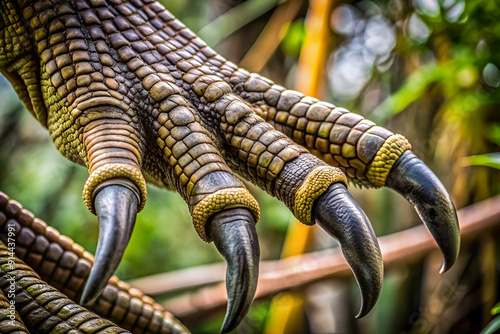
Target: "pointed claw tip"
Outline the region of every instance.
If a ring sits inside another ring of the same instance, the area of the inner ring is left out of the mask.
[[[363,302],[362,300],[362,305],[361,305],[357,315],[354,317],[357,319],[359,319],[363,317],[368,313],[369,313],[370,310],[366,310],[364,307]]]
[[[127,180],[122,180],[118,183],[112,184],[113,179],[108,181],[103,187],[99,187],[99,191],[95,194],[94,203],[99,223],[99,237],[97,249],[93,266],[82,294],[81,301],[82,305],[87,305],[93,302],[102,292],[118,266],[124,253],[129,241],[135,224],[139,201],[137,189],[133,183]],[[128,181],[130,184],[123,183]]]
[[[361,294],[361,305],[357,315],[356,316],[357,319],[361,318],[365,316],[373,309],[376,304],[380,294],[382,286],[382,277],[377,278],[377,274],[383,274],[383,267],[377,269],[372,269],[372,273],[368,274],[364,277],[360,277],[356,274],[356,278]]]
[[[376,303],[381,290],[383,277],[383,264],[381,252],[374,232],[368,219],[362,210],[349,193],[342,183],[333,184],[315,201],[313,209],[315,220],[325,231],[340,242],[342,251],[357,281],[361,294],[361,306],[357,318],[362,317],[369,313]]]
[[[442,274],[448,271],[453,265],[454,264],[449,265],[446,261],[444,261],[442,266],[439,271],[439,274]]]
[[[460,228],[455,208],[448,193],[440,181],[432,171],[411,151],[405,151],[394,165],[387,178],[387,186],[401,194],[404,197],[412,204],[423,222],[431,233],[440,249],[443,256],[443,265],[440,271],[441,274],[452,267],[458,255],[460,246]]]
[[[89,285],[88,282],[85,286],[84,290],[82,293],[80,300],[80,305],[87,306],[93,304],[95,300],[99,297],[100,293],[99,291],[95,289],[95,284],[93,284]]]
[[[360,290],[362,291],[361,301],[361,305],[357,315],[356,314],[355,318],[358,319],[365,317],[372,310],[376,303],[378,299],[379,293],[380,295],[380,290],[376,291],[371,291],[373,290],[369,289],[368,294],[363,294],[363,291],[367,291],[366,288],[361,288],[360,286]]]
[[[229,325],[226,321],[227,318],[225,318],[221,329],[221,334],[231,333],[230,332],[237,326],[231,327],[229,327]]]
[[[88,294],[84,293],[86,292],[84,291],[81,296],[79,305],[85,306],[87,305],[91,302],[91,298],[89,298]]]
[[[227,262],[226,285],[228,296],[228,303],[225,317],[221,331],[223,333],[228,333],[237,327],[245,316],[249,309],[253,300],[256,290],[258,273],[259,249],[255,227],[255,221],[250,211],[244,208],[233,208],[217,213],[210,220],[208,224],[207,229],[217,248]]]
[[[365,311],[364,313],[360,307],[360,311],[359,309],[358,314],[354,317],[357,319],[359,319],[365,316],[368,312],[365,313]]]

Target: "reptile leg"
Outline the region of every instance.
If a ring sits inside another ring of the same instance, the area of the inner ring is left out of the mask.
[[[28,330],[24,324],[20,316],[15,307],[15,303],[11,303],[11,302],[6,296],[4,292],[0,290],[0,326],[1,332],[7,334],[11,333],[24,334],[29,334]],[[9,281],[9,290],[8,294],[14,295],[14,286],[11,286]]]
[[[93,256],[69,238],[59,234],[56,230],[37,218],[29,211],[25,209],[17,202],[11,199],[4,193],[0,192],[0,238],[4,243],[8,242],[9,232],[14,233],[15,247],[15,256],[22,260],[37,272],[40,277],[51,286],[57,289],[74,301],[79,300],[94,260]],[[101,295],[89,306],[89,310],[132,332],[155,334],[181,334],[189,332],[172,314],[164,310],[163,307],[137,289],[132,288],[124,282],[119,281],[114,275],[108,282]]]
[[[11,295],[10,301],[14,302],[19,313],[29,331],[42,334],[72,331],[74,333],[91,334],[103,331],[107,333],[131,333],[106,320],[102,319],[72,301],[52,287],[43,282],[30,268],[17,258],[9,259],[9,251],[4,244],[0,242],[0,288],[4,294]]]

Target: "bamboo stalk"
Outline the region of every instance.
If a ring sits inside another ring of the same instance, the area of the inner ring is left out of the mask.
[[[302,4],[303,0],[289,0],[280,4],[273,13],[271,17],[256,41],[241,61],[239,65],[244,68],[252,72],[260,72],[269,60],[283,39],[284,35],[280,33],[284,26],[292,21],[297,14]]]

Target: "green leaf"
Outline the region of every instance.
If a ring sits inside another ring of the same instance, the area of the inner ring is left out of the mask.
[[[428,85],[441,79],[445,70],[443,65],[440,66],[435,63],[431,63],[423,66],[409,76],[401,88],[396,92],[387,98],[375,109],[373,113],[379,123],[391,117],[405,109],[409,105],[423,96]]]
[[[492,308],[491,313],[493,315],[500,314],[500,302],[499,302]]]
[[[252,21],[263,15],[274,8],[282,2],[282,0],[253,0],[251,1],[246,1],[239,5],[229,10],[198,31],[197,35],[206,42],[209,46],[215,46],[228,36]]]
[[[465,165],[472,166],[483,166],[490,167],[498,169],[500,169],[500,152],[495,152],[497,153],[491,153],[471,156],[467,157],[467,164]]]
[[[486,326],[481,332],[480,334],[493,334],[500,330],[500,317],[496,317],[489,323]]]
[[[285,35],[281,43],[283,49],[288,55],[299,56],[302,45],[306,37],[306,33],[303,19],[298,21],[294,22],[287,25]]]
[[[491,127],[489,136],[492,141],[496,144],[500,146],[500,124],[493,124]]]

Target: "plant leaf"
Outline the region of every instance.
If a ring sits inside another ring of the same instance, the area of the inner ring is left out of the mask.
[[[467,161],[466,165],[469,166],[485,166],[500,169],[500,152],[494,152],[496,153],[492,153],[477,155],[475,155],[467,157]]]
[[[492,308],[491,312],[491,316],[492,315],[500,314],[500,302],[499,302]]]
[[[499,317],[495,317],[491,322],[487,324],[485,328],[479,333],[482,334],[493,334],[500,330],[500,315]]]

